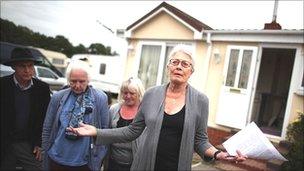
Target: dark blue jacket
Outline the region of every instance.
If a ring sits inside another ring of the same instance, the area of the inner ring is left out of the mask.
[[[48,84],[37,79],[33,77],[33,85],[30,89],[30,113],[28,121],[29,130],[27,133],[28,140],[32,146],[32,147],[37,146],[41,146],[41,139],[42,127],[46,112],[48,104],[50,100],[50,90]],[[1,122],[1,161],[5,157],[4,153],[9,144],[11,144],[13,140],[15,127],[16,115],[16,110],[15,101],[14,90],[16,86],[13,79],[13,75],[11,75],[0,78],[0,86],[1,96],[0,100]]]

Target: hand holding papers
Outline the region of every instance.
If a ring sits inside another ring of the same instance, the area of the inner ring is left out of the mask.
[[[271,143],[257,126],[254,122],[252,122],[243,129],[224,142],[223,145],[227,151],[230,155],[236,155],[236,150],[238,150],[242,152],[242,154],[246,155],[250,158],[263,159],[268,160],[272,159],[276,159],[284,161],[287,161],[276,149]]]

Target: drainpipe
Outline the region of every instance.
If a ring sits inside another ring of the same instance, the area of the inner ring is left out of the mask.
[[[206,42],[208,47],[207,48],[206,61],[204,67],[204,73],[203,71],[204,75],[203,73],[204,77],[202,78],[206,78],[204,80],[204,91],[206,91],[207,85],[208,76],[208,72],[209,70],[211,57],[212,53],[211,54],[212,50],[212,45],[211,36],[211,32],[206,32],[207,34]]]

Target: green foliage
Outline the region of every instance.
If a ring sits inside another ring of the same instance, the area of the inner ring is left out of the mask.
[[[283,170],[289,171],[290,170],[297,170],[301,171],[304,170],[303,164],[304,162],[303,156],[304,137],[303,139],[304,129],[304,115],[302,112],[299,116],[298,120],[290,124],[289,124],[287,132],[287,139],[291,144],[290,150],[289,151],[287,155],[288,162],[285,162],[283,166]]]
[[[87,53],[87,50],[84,45],[80,44],[74,48],[75,55],[76,54],[80,54]]]
[[[106,47],[102,44],[98,43],[93,43],[95,44],[91,44],[88,49],[88,51],[92,54],[101,54],[108,55],[112,55],[111,52],[111,47]]]
[[[63,53],[69,57],[73,56],[75,54],[85,53],[89,54],[112,55],[116,55],[116,52],[111,53],[111,47],[106,47],[99,43],[94,43],[89,46],[89,48],[84,47],[84,45],[80,44],[74,47],[69,41],[68,39],[61,35],[57,35],[55,38],[46,36],[40,33],[34,32],[26,27],[22,26],[17,26],[12,22],[0,18],[1,29],[0,32],[1,36],[0,37],[0,41],[18,44],[28,46],[38,47],[59,52]]]

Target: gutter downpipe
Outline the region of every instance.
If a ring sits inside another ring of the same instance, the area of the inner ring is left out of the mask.
[[[212,48],[211,33],[212,32],[206,32],[207,36],[206,41],[208,47],[207,48],[206,60],[204,68],[204,92],[207,92],[206,87],[207,89],[207,85],[208,77],[209,73],[208,73],[210,65]]]

